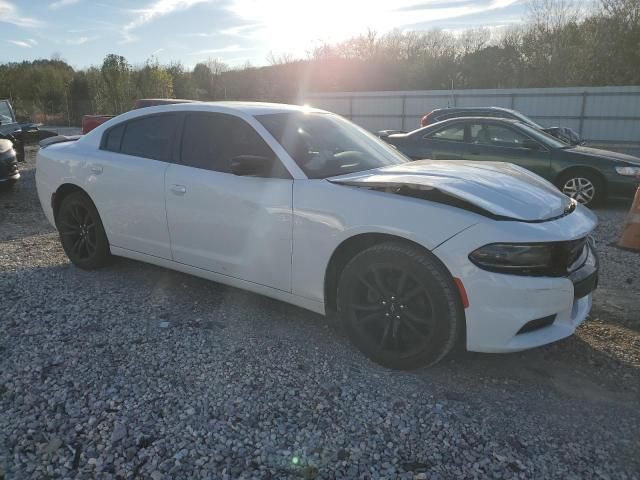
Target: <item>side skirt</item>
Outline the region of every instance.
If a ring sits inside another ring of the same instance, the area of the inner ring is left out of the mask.
[[[192,275],[226,285],[245,290],[288,303],[320,314],[325,316],[325,308],[324,303],[270,287],[202,269],[170,260],[118,247],[111,245],[110,250],[113,255],[132,259],[152,264],[169,269]]]

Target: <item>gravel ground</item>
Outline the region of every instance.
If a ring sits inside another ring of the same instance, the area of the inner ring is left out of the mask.
[[[0,194],[0,479],[46,478],[158,479],[209,478],[360,478],[447,479],[470,478],[640,478],[640,255],[613,248],[628,205],[614,206],[596,212],[602,221],[596,234],[602,259],[602,277],[592,316],[573,337],[550,346],[512,355],[492,355],[457,352],[435,367],[411,372],[391,372],[366,361],[333,326],[320,316],[272,300],[171,271],[123,259],[101,271],[85,272],[70,265],[41,211],[35,194],[33,152],[23,168],[24,178],[13,192]]]

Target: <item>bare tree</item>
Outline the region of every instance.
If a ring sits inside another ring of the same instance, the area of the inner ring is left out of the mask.
[[[548,32],[556,31],[570,23],[578,22],[585,11],[585,2],[582,0],[529,0],[527,4],[527,16],[532,27]]]
[[[266,59],[269,65],[273,66],[278,65],[282,65],[292,63],[296,60],[292,53],[284,53],[276,54],[272,51],[270,51]]]
[[[212,76],[218,76],[223,73],[229,70],[229,65],[219,59],[210,58],[204,63],[208,67],[210,71]]]
[[[491,39],[491,29],[482,27],[465,30],[459,37],[458,40],[461,52],[464,55],[476,53],[486,47]]]
[[[339,55],[344,58],[357,59],[361,59],[365,60],[374,58],[377,54],[379,49],[379,45],[377,32],[369,29],[366,34],[359,35],[340,43],[335,47]]]
[[[617,19],[629,25],[638,25],[640,22],[640,0],[600,0],[603,9],[608,15]]]

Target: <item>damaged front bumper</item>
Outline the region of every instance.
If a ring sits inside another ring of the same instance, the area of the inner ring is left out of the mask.
[[[450,270],[452,275],[462,281],[467,294],[469,305],[465,312],[467,349],[471,351],[494,353],[514,352],[544,345],[570,336],[587,317],[592,305],[592,293],[598,283],[598,259],[592,242],[586,242],[584,256],[571,272],[564,276],[557,277],[514,275],[486,271],[479,268],[468,259],[468,251],[475,244],[481,245],[495,241],[527,241],[538,242],[572,240],[588,236],[596,224],[593,214],[580,206],[575,212],[555,221],[538,224],[525,224],[518,222],[500,222],[500,226],[488,222],[474,226],[441,245],[433,251]]]

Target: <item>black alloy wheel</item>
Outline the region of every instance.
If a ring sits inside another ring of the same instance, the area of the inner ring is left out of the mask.
[[[436,363],[450,351],[463,324],[464,314],[456,287],[450,275],[438,260],[429,253],[411,245],[393,242],[377,245],[359,254],[346,266],[340,281],[338,296],[338,311],[352,342],[367,356],[388,368],[409,369]]]
[[[110,256],[109,246],[100,217],[93,203],[87,195],[82,192],[74,192],[64,198],[56,218],[56,223],[63,248],[68,257],[75,265],[85,269],[97,268],[107,264]]]

